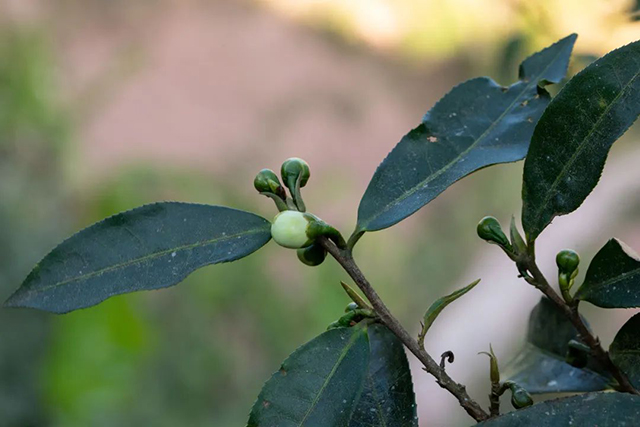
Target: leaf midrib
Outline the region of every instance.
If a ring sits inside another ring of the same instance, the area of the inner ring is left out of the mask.
[[[571,167],[579,155],[586,148],[586,141],[590,139],[593,134],[600,123],[613,107],[621,96],[630,86],[640,74],[639,70],[620,91],[618,94],[600,116],[594,124],[589,132],[582,140],[579,144],[578,148],[567,162],[566,162],[561,171],[550,187],[545,198],[539,208],[535,211],[536,213],[533,218],[538,221],[542,215],[544,209],[549,202],[553,193],[570,167]]]
[[[623,280],[640,274],[640,267],[635,268],[635,269],[628,271],[610,279],[600,282],[591,284],[593,290],[600,290],[600,289],[617,283]],[[586,292],[591,290],[587,287],[586,290],[582,295],[588,296],[593,292]],[[589,283],[585,283],[585,285],[589,286]]]
[[[365,329],[363,328],[358,328],[359,330],[354,333],[351,337],[349,341],[343,349],[340,355],[329,374],[320,388],[317,393],[316,396],[311,405],[298,425],[298,427],[302,427],[309,416],[312,413],[321,397],[325,389],[335,374],[338,368],[349,351],[353,346],[358,338],[359,338],[359,334],[364,333]]]
[[[51,285],[36,289],[31,289],[30,292],[35,294],[75,282],[84,280],[107,273],[111,271],[142,263],[146,261],[158,258],[168,254],[205,246],[215,243],[243,236],[260,233],[265,231],[265,229],[252,229],[238,233],[207,240],[187,245],[178,246],[164,250],[116,264],[82,275],[73,277],[69,279],[55,283]]]
[[[386,205],[379,213],[371,218],[358,229],[365,230],[367,225],[386,212],[393,206],[409,197],[427,184],[435,179],[451,168],[454,164],[458,163],[460,159],[464,157],[484,139],[505,116],[509,112],[510,112],[516,103],[534,84],[537,85],[540,80],[539,77],[545,74],[551,65],[555,63],[558,58],[563,51],[561,48],[559,51],[543,70],[537,76],[530,78],[530,82],[525,86],[523,90],[505,110],[476,140],[473,144],[463,151],[450,162],[435,173],[419,183],[410,190]],[[512,86],[516,85],[519,82],[515,82]],[[520,83],[526,80],[519,80]]]

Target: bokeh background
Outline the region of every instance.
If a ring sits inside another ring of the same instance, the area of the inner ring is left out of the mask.
[[[252,177],[264,166],[277,170],[284,159],[296,155],[309,161],[313,175],[304,193],[310,210],[348,234],[354,227],[358,202],[379,161],[434,103],[455,84],[478,75],[490,75],[504,85],[515,81],[518,63],[530,53],[574,31],[579,35],[570,71],[574,73],[609,50],[640,38],[639,4],[630,0],[485,0],[191,0],[0,0],[0,297],[4,300],[42,256],[64,237],[104,217],[155,200],[177,200],[228,205],[274,216],[273,203],[253,192]],[[0,310],[0,427],[148,426],[242,426],[263,382],[296,347],[323,331],[349,303],[338,283],[347,276],[331,260],[314,269],[299,264],[294,253],[273,244],[234,264],[204,268],[171,289],[115,297],[93,308],[58,317],[29,310]],[[418,213],[392,229],[364,236],[355,256],[390,307],[410,330],[417,332],[419,319],[434,299],[479,277],[484,281],[467,296],[445,311],[431,330],[426,346],[435,355],[452,349],[457,359],[447,370],[484,404],[488,393],[488,360],[476,354],[492,345],[503,365],[522,343],[529,310],[539,300],[538,294],[516,278],[516,271],[500,251],[481,242],[474,233],[481,216],[493,214],[507,225],[512,214],[519,215],[522,162],[485,169],[458,183]],[[567,246],[579,250],[585,263],[613,235],[640,251],[640,132],[636,125],[614,147],[598,188],[575,214],[557,219],[540,238],[539,255],[543,269],[553,277],[555,252]],[[421,426],[465,426],[471,421],[411,357]],[[632,312],[623,310],[606,312],[585,305],[587,315],[606,345]]]

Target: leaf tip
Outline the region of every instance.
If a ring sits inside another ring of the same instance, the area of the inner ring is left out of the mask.
[[[18,289],[5,300],[2,305],[3,308],[16,308],[25,307],[25,305],[22,297],[21,296],[20,289]]]

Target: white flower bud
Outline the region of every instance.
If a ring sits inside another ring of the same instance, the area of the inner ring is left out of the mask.
[[[271,234],[275,242],[284,247],[295,249],[306,247],[310,245],[313,241],[307,235],[307,231],[310,215],[297,211],[287,210],[280,213],[275,217],[271,227]]]

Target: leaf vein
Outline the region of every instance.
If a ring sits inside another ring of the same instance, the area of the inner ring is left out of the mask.
[[[440,176],[456,164],[467,154],[477,146],[504,118],[508,113],[512,111],[517,102],[521,99],[522,95],[528,92],[533,86],[538,84],[539,78],[544,75],[561,54],[561,49],[555,56],[538,75],[538,78],[532,79],[529,82],[513,101],[505,110],[478,138],[474,138],[474,142],[465,150],[463,151],[437,172],[420,182],[411,189],[407,191],[396,199],[390,202],[381,209],[378,214],[372,217],[359,228],[364,229],[374,218],[379,216],[386,212],[394,206],[406,199],[421,189],[427,184]],[[526,80],[520,80],[521,83]]]
[[[618,94],[607,107],[596,121],[587,135],[582,140],[579,144],[577,149],[571,157],[565,164],[556,178],[550,187],[541,205],[535,212],[534,218],[538,221],[542,216],[544,208],[546,207],[550,200],[554,191],[577,158],[588,145],[586,143],[596,131],[597,128],[600,123],[613,107],[619,99],[631,85],[640,74],[640,69],[629,82],[622,88]]]
[[[45,287],[29,290],[33,293],[37,293],[44,292],[57,287],[66,285],[73,282],[84,280],[107,273],[111,271],[142,263],[146,261],[158,258],[171,253],[206,246],[214,243],[223,241],[242,236],[254,234],[266,231],[263,229],[251,229],[236,234],[219,237],[187,245],[178,246],[133,259],[103,268],[83,275],[73,277],[69,279],[61,281]]]

